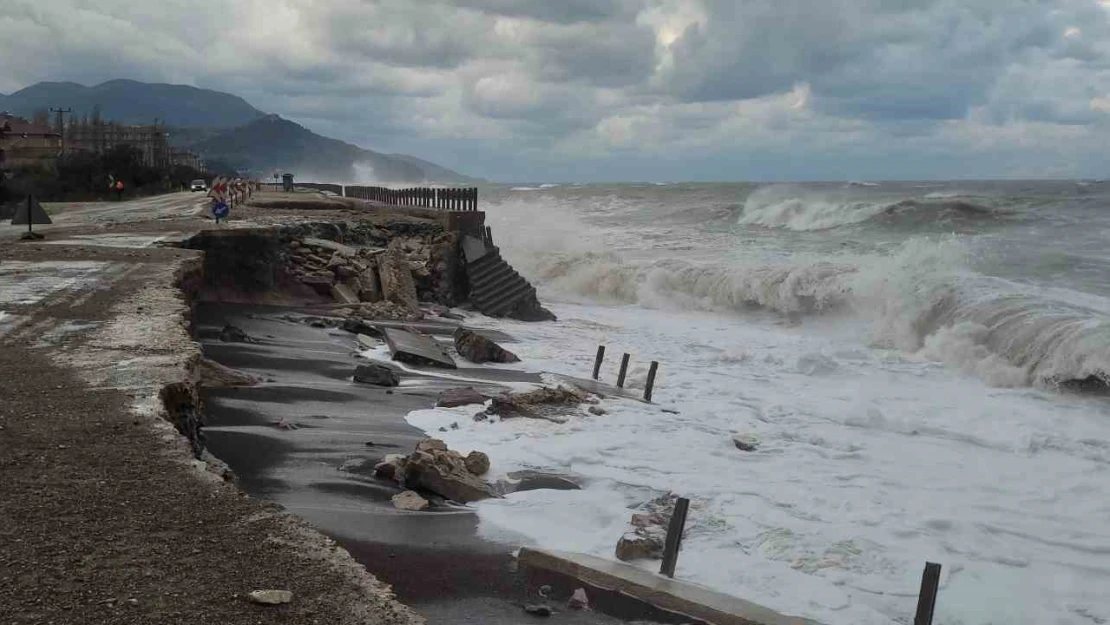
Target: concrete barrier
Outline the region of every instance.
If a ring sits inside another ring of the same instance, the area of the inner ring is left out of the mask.
[[[630,565],[583,554],[527,548],[521,549],[518,559],[519,568],[526,571],[536,571],[572,579],[587,585],[612,591],[667,613],[680,614],[710,625],[819,625],[814,621],[798,617],[785,616],[759,605],[697,585],[664,577]]]

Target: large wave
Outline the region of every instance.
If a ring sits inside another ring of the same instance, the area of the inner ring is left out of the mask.
[[[977,203],[974,198],[964,198],[955,194],[932,193],[919,197],[868,197],[830,190],[825,192],[798,189],[785,185],[773,185],[758,189],[749,196],[738,219],[740,224],[801,231],[822,230],[874,221],[888,225],[916,226],[923,225],[946,225],[991,221],[1012,214],[1007,211]]]
[[[875,345],[898,349],[946,364],[981,377],[993,386],[1053,386],[1080,382],[1100,386],[1110,383],[1110,319],[1104,310],[1042,294],[1034,288],[978,274],[970,269],[971,252],[963,239],[951,236],[940,240],[923,237],[907,241],[896,254],[837,262],[823,261],[745,265],[702,263],[673,259],[629,263],[614,253],[572,252],[530,253],[523,269],[548,288],[605,301],[660,307],[741,311],[758,307],[791,316],[837,313],[863,317],[871,321]]]

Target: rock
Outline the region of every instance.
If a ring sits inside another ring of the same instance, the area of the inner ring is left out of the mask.
[[[373,268],[368,268],[362,272],[359,276],[360,283],[362,287],[358,294],[361,300],[365,302],[380,302],[383,298],[381,284],[377,271]]]
[[[315,254],[310,254],[306,256],[306,260],[311,263],[320,266],[327,266],[328,261],[321,257]]]
[[[505,394],[493,398],[490,407],[486,410],[486,414],[495,414],[505,418],[525,417],[546,419],[561,423],[566,422],[565,415],[569,414],[568,407],[582,403],[586,398],[585,393],[573,388],[560,386],[556,388],[546,387],[525,393]]]
[[[242,329],[227,323],[221,331],[219,335],[219,340],[223,342],[232,342],[249,343],[253,342],[250,336],[245,333]]]
[[[409,456],[405,469],[405,485],[410,488],[433,492],[447,499],[462,503],[466,503],[491,498],[496,496],[487,483],[471,473],[467,468],[462,458],[457,453],[436,449],[428,452],[418,450]]]
[[[318,294],[325,295],[331,295],[331,288],[334,282],[333,277],[329,276],[327,277],[316,274],[306,276],[300,280],[302,283],[314,289]]]
[[[377,364],[359,365],[353,375],[354,380],[361,383],[389,387],[394,387],[399,385],[400,379],[396,371],[389,367]]]
[[[411,511],[423,511],[429,507],[429,502],[414,491],[406,491],[392,497],[392,503],[397,509]]]
[[[137,606],[140,604],[139,603],[138,599],[134,598],[129,598],[127,601],[128,604],[132,606]]]
[[[734,434],[732,440],[735,446],[742,451],[751,452],[757,450],[761,442],[758,436],[748,433]]]
[[[596,416],[601,416],[607,414],[606,410],[598,406],[591,406],[587,409],[589,413]]]
[[[642,559],[658,559],[662,557],[665,545],[667,532],[677,496],[669,493],[644,504],[637,513],[633,514],[627,531],[618,541],[615,552],[616,557],[623,561]]]
[[[520,492],[543,489],[562,490],[581,490],[581,485],[568,476],[555,473],[526,470],[509,473],[508,477],[517,482],[512,485],[512,492]]]
[[[454,334],[454,341],[457,352],[469,361],[476,363],[494,362],[501,363],[519,362],[521,360],[514,354],[506,350],[493,341],[483,336],[465,328],[459,327]]]
[[[319,250],[325,250],[331,252],[338,253],[346,257],[352,257],[356,255],[358,251],[357,249],[337,242],[324,239],[314,238],[304,238],[303,244]]]
[[[440,393],[436,405],[437,407],[450,408],[473,404],[482,404],[487,400],[484,396],[471,387],[444,390]]]
[[[208,388],[220,388],[254,386],[262,382],[261,378],[229,368],[221,364],[206,358],[202,358],[198,367],[201,384]]]
[[[552,609],[549,606],[540,604],[527,604],[524,609],[526,613],[541,617],[550,617],[553,613]]]
[[[436,451],[440,451],[444,452],[448,451],[448,447],[445,442],[439,439],[428,438],[419,442],[415,447],[415,451],[420,452],[425,452],[430,453]]]
[[[335,268],[334,272],[339,280],[345,280],[356,277],[360,274],[351,267],[344,265],[340,265]]]
[[[389,454],[373,468],[375,476],[394,480],[400,483],[403,482],[405,466],[407,462],[407,457],[400,454]]]
[[[293,596],[292,592],[285,590],[256,590],[249,593],[248,597],[250,601],[257,604],[270,605],[277,605],[291,603]]]
[[[364,303],[359,309],[359,313],[366,319],[396,321],[417,321],[422,319],[422,314],[418,311],[410,310],[394,302],[382,301],[374,303]]]
[[[416,288],[411,271],[401,252],[396,249],[390,249],[379,256],[379,274],[383,298],[402,306],[407,310],[414,311],[418,310],[418,301]]]
[[[466,468],[473,474],[479,476],[485,475],[490,470],[490,461],[488,455],[482,452],[476,451],[471,451],[464,460]]]
[[[358,334],[367,335],[375,337],[381,337],[381,332],[375,327],[367,324],[361,320],[352,318],[344,321],[340,327],[345,331],[358,335]]]
[[[585,610],[589,609],[589,603],[585,588],[577,588],[568,602],[568,607],[573,610]]]
[[[334,300],[340,303],[349,304],[356,304],[360,302],[359,298],[351,290],[346,284],[333,284],[330,289],[331,294]]]

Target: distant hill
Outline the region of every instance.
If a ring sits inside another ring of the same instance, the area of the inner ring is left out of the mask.
[[[188,148],[201,154],[211,161],[240,170],[271,174],[275,169],[293,173],[300,180],[347,182],[365,181],[465,183],[473,179],[419,158],[398,154],[387,155],[319,135],[293,122],[274,115],[267,115],[236,95],[182,85],[152,84],[129,80],[113,80],[91,87],[69,82],[41,82],[6,96],[0,93],[0,110],[29,118],[37,111],[59,107],[71,108],[76,116],[91,115],[98,106],[102,119],[127,124],[151,124],[156,117],[166,126],[170,144],[176,148]]]
[[[293,173],[297,179],[305,181],[334,182],[376,181],[389,182],[462,182],[470,179],[458,173],[420,159],[403,155],[386,155],[337,140],[318,135],[295,123],[275,115],[268,115],[253,122],[191,145],[192,149],[210,158],[217,158],[239,169],[268,174],[274,171]]]
[[[6,96],[0,96],[0,110],[30,118],[36,111],[56,107],[71,108],[76,116],[91,115],[95,107],[99,105],[102,118],[126,124],[151,124],[156,117],[168,126],[229,128],[245,124],[262,117],[263,113],[238,96],[184,85],[152,84],[129,80],[113,80],[91,87],[69,82],[41,82]]]

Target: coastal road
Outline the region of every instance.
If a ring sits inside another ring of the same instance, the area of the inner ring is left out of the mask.
[[[187,399],[200,353],[187,327],[188,309],[175,282],[182,272],[199,265],[200,253],[160,244],[214,225],[197,215],[205,201],[196,195],[177,194],[128,202],[49,205],[55,224],[35,228],[47,236],[44,241],[20,242],[23,226],[0,225],[0,444],[0,614],[4,623],[141,623],[155,625],[183,623],[288,624],[377,622],[404,625],[422,621],[306,524],[260,500],[246,497],[193,458],[188,444],[168,420],[191,415]],[[244,599],[252,590],[284,588],[293,592],[293,604],[264,609]]]

